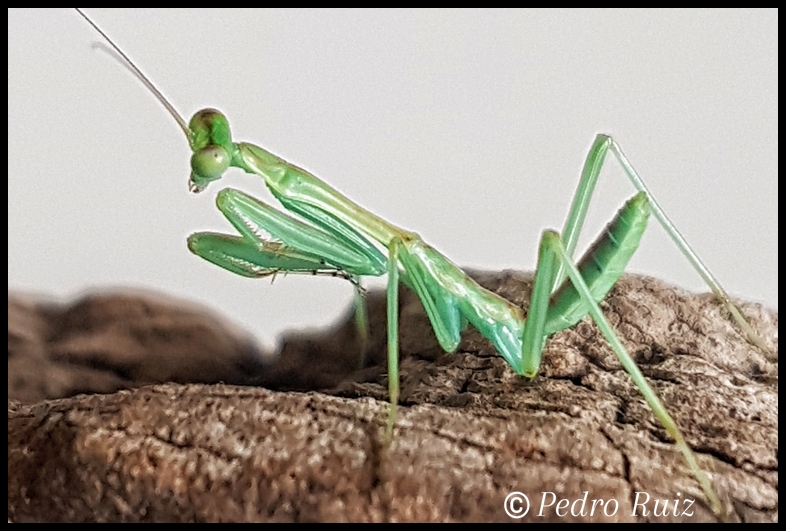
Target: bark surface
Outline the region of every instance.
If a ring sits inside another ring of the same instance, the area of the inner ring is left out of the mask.
[[[372,339],[362,370],[352,318],[325,332],[284,337],[277,358],[259,349],[247,335],[203,309],[141,293],[103,293],[64,306],[9,294],[8,513],[11,521],[511,521],[504,508],[507,495],[516,490],[528,496],[530,507],[522,521],[716,521],[685,463],[593,323],[588,319],[548,340],[540,375],[530,383],[515,375],[478,332],[468,329],[456,354],[442,353],[417,298],[403,290],[401,303],[402,397],[392,446],[385,447],[386,398],[384,292],[368,294]],[[627,275],[611,292],[601,307],[709,473],[732,521],[778,521],[778,365],[743,339],[711,296],[690,294],[651,278]],[[484,285],[526,308],[531,284],[529,275],[509,271],[474,275]],[[742,304],[743,310],[776,354],[778,347],[778,314],[755,304]],[[526,502],[517,499],[512,508],[526,508]]]

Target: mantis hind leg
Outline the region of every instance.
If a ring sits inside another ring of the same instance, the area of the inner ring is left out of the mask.
[[[585,160],[581,176],[561,237],[567,256],[572,258],[586,217],[588,207],[607,154],[611,152],[620,164],[626,175],[636,189],[646,194],[649,200],[652,213],[678,248],[702,278],[718,300],[725,306],[749,342],[763,351],[768,357],[777,359],[777,355],[760,337],[731,300],[728,294],[708,269],[665,213],[642,179],[633,167],[616,142],[609,136],[600,134],[596,137]],[[551,284],[552,292],[564,281],[567,267],[563,264],[556,271]]]
[[[709,478],[699,465],[693,452],[676,424],[627,351],[603,314],[596,300],[597,294],[592,293],[593,289],[588,285],[578,267],[574,265],[559,235],[552,231],[544,231],[541,241],[538,266],[532,299],[522,341],[526,361],[531,356],[539,365],[540,351],[549,334],[546,328],[546,316],[549,310],[549,293],[550,281],[558,267],[565,271],[582,302],[584,307],[596,324],[652,410],[655,416],[673,439],[703,491],[713,511],[722,516],[722,506]],[[526,351],[532,347],[536,351]]]

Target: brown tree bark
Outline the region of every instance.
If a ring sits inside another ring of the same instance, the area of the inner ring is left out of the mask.
[[[716,521],[683,460],[591,320],[554,336],[547,344],[540,375],[530,383],[515,375],[477,331],[468,330],[456,354],[443,355],[415,296],[401,293],[402,398],[392,446],[385,447],[386,396],[384,294],[370,293],[371,348],[362,370],[351,320],[319,335],[285,337],[277,363],[270,368],[248,337],[206,313],[144,296],[104,295],[63,307],[9,297],[9,401],[8,430],[9,520],[18,521],[512,521],[503,508],[507,495],[516,490],[528,496],[530,507],[522,521]],[[601,306],[709,473],[732,521],[778,521],[778,366],[741,337],[717,303],[708,295],[692,295],[647,277],[624,276]],[[515,272],[477,275],[482,284],[525,307],[529,297],[529,277]],[[741,306],[775,353],[778,348],[778,314],[755,304]]]

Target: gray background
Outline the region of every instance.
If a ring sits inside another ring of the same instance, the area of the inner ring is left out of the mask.
[[[533,269],[539,235],[545,227],[561,228],[586,150],[596,132],[613,133],[684,235],[731,293],[777,307],[778,23],[776,10],[692,11],[295,11],[91,10],[87,12],[120,44],[187,118],[200,107],[217,106],[230,117],[236,139],[254,142],[313,172],[372,211],[421,235],[461,266]],[[231,231],[212,203],[222,183],[270,199],[262,180],[236,172],[196,198],[187,192],[189,150],[180,130],[138,82],[105,54],[90,49],[100,37],[70,10],[9,10],[9,287],[68,297],[95,287],[120,285],[157,288],[215,306],[270,343],[284,328],[331,323],[351,302],[352,286],[337,279],[288,276],[271,281],[238,278],[189,254],[185,236],[195,230]],[[654,224],[630,268],[705,292],[702,282]],[[633,190],[613,163],[604,173],[581,247],[589,243]]]

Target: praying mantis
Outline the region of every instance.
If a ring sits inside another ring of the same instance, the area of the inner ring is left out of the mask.
[[[390,308],[394,308],[398,275],[414,287],[426,304],[431,304],[430,316],[443,346],[448,351],[455,347],[464,319],[479,327],[493,314],[492,325],[481,331],[492,339],[505,358],[517,372],[533,377],[538,364],[537,358],[528,358],[529,364],[516,355],[522,351],[520,336],[526,336],[526,352],[539,351],[545,339],[541,329],[552,331],[589,311],[616,349],[624,352],[596,306],[570,295],[565,304],[576,310],[551,310],[548,301],[550,293],[565,273],[553,272],[554,260],[561,260],[569,268],[568,253],[560,248],[560,238],[554,233],[546,233],[543,240],[537,285],[531,308],[550,308],[542,314],[543,320],[525,319],[516,308],[478,288],[457,268],[412,233],[394,227],[346,200],[328,185],[256,146],[245,144],[227,148],[228,152],[238,151],[238,157],[231,162],[248,172],[260,174],[285,206],[319,226],[282,229],[284,236],[274,235],[284,242],[298,232],[316,237],[318,227],[325,229],[334,221],[342,226],[333,226],[335,240],[319,249],[298,239],[286,249],[279,247],[256,255],[274,259],[273,265],[257,265],[260,271],[291,270],[330,272],[353,279],[357,276],[377,276],[387,272],[389,278]],[[260,227],[269,230],[273,221],[259,221],[260,217],[274,212],[251,197],[236,191],[229,190],[218,195],[221,207],[230,217],[245,239],[202,233],[191,238],[190,247],[198,254],[242,274],[255,274],[254,268],[247,265],[247,257],[238,254],[256,251],[249,245]],[[626,165],[628,161],[614,141],[607,137],[598,137],[588,157],[585,184],[580,190],[589,190],[592,186],[586,183],[596,178],[605,154],[609,151]],[[628,251],[619,256],[620,262],[627,262],[641,235],[643,220],[652,207],[649,194],[641,193],[632,200],[624,217],[630,215],[635,226]],[[287,197],[291,189],[276,182],[275,172],[282,169],[295,173],[312,188],[303,196]],[[201,188],[224,172],[212,170],[210,162],[223,156],[212,151],[207,160],[196,159],[198,169],[191,180],[195,188]],[[692,453],[683,440],[680,446],[713,506],[718,504],[707,479],[692,459]],[[579,201],[572,210],[567,226],[580,227],[585,202]],[[194,127],[201,128],[208,122],[221,121],[221,116],[206,111],[191,121]],[[625,264],[615,267],[616,272],[591,295],[582,294],[591,299],[600,299]],[[395,318],[391,312],[390,360],[396,360]],[[577,271],[569,269],[568,274],[578,290],[583,290]],[[317,206],[309,201],[321,193],[329,202]],[[572,313],[571,317],[557,326],[554,315]],[[367,245],[368,236],[380,243],[385,250],[374,252],[375,244]],[[343,258],[325,255],[336,248],[349,255]],[[395,405],[397,388],[391,384],[391,404]],[[184,126],[190,141],[196,136],[190,126]],[[574,247],[577,239],[568,236],[565,247]],[[465,291],[469,296],[465,301],[457,294]],[[667,426],[667,430],[679,441],[675,431]],[[257,226],[250,225],[247,218],[253,218]],[[625,366],[631,372],[636,372],[635,366]],[[636,382],[645,387],[647,382],[642,379]],[[396,380],[391,366],[391,383]],[[574,232],[569,227],[562,235]],[[657,400],[652,393],[648,400]],[[284,258],[294,260],[285,264]]]

